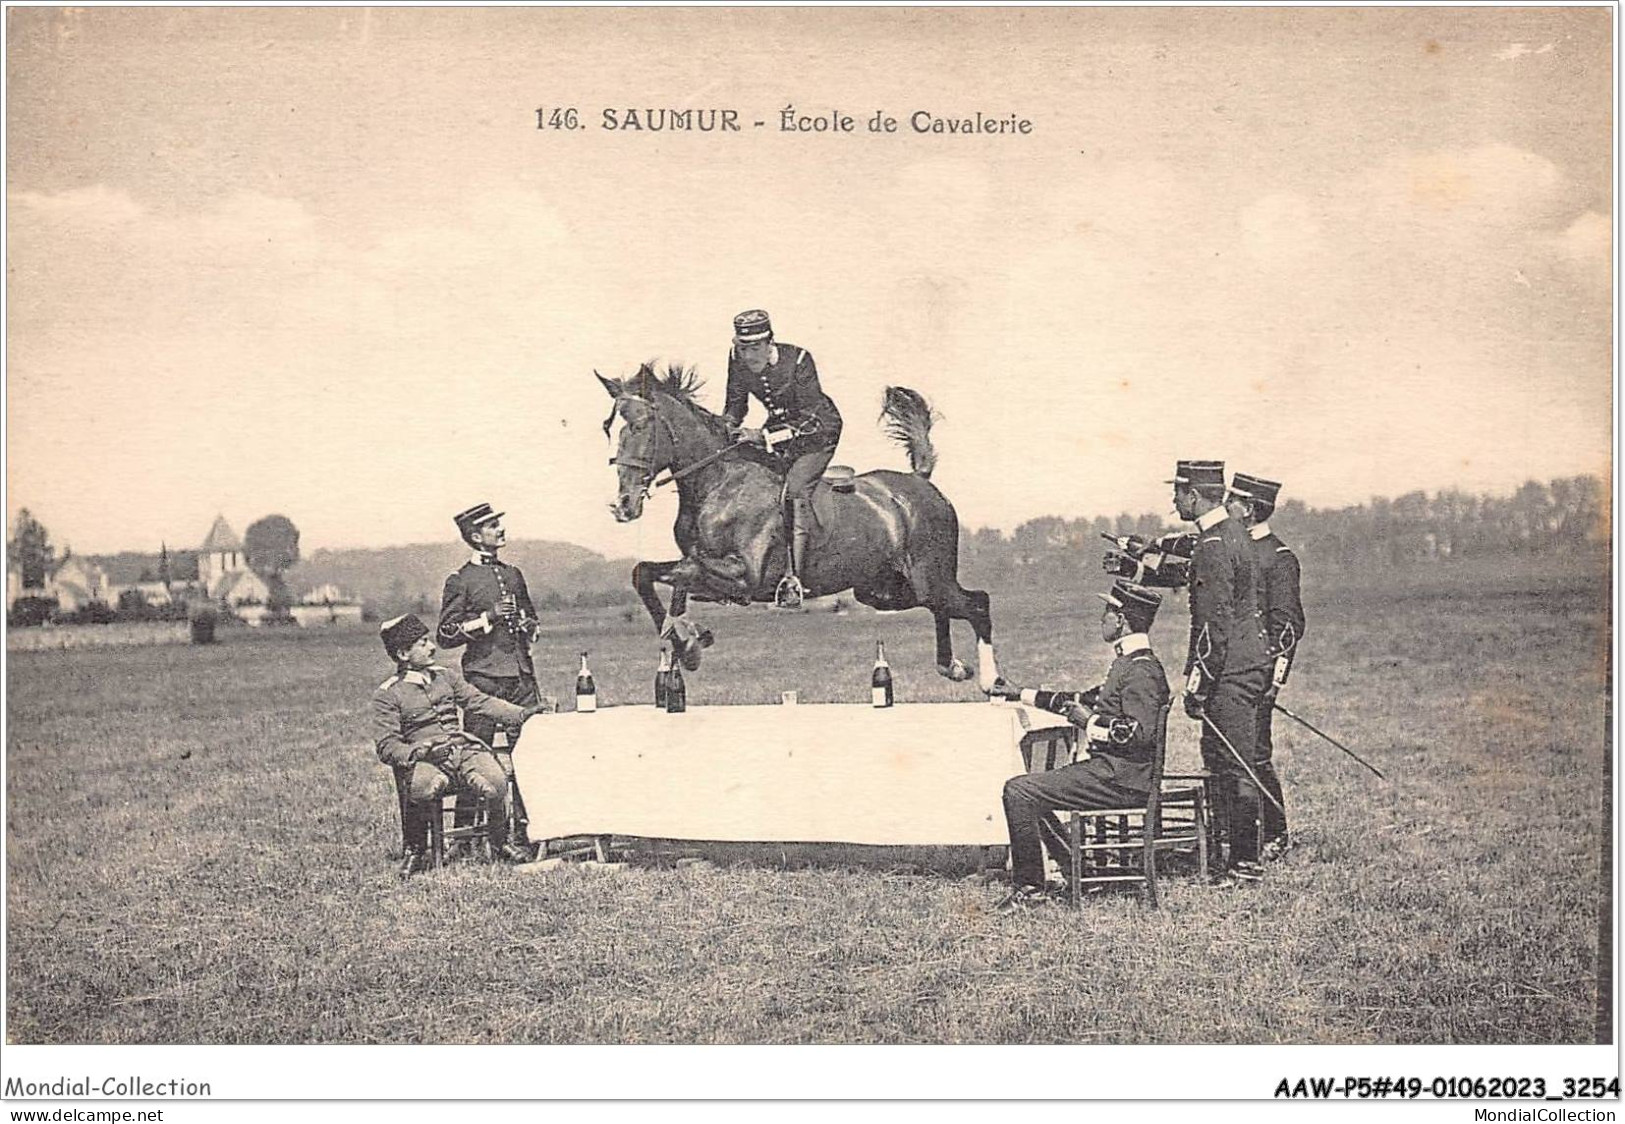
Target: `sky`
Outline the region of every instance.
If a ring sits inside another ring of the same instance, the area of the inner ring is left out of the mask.
[[[1611,471],[1612,11],[1606,8],[1440,9],[7,9],[7,518],[25,507],[78,553],[196,545],[220,512],[238,529],[271,512],[293,519],[309,551],[453,539],[452,513],[483,499],[506,511],[512,536],[572,541],[613,556],[670,557],[675,498],[664,492],[635,524],[614,524],[600,372],[625,375],[649,358],[695,365],[720,409],[733,314],[766,307],[781,339],[809,349],[847,424],[836,460],[863,470],[907,463],[874,424],[886,384],[918,388],[939,409],[937,482],[970,527],[1171,508],[1166,481],[1176,457],[1221,458],[1315,507],[1453,486],[1508,493],[1525,479]],[[603,130],[604,109],[733,108],[746,126],[736,134]],[[1028,135],[918,134],[909,124],[919,109],[941,118],[1017,116],[1033,122]],[[781,132],[780,111],[854,117],[854,134]],[[583,129],[537,129],[537,109],[574,106]],[[865,129],[876,110],[898,119],[895,134]]]

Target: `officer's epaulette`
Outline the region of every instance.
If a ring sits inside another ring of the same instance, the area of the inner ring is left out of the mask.
[[[1221,542],[1223,537],[1216,535],[1212,535],[1204,538],[1202,542]]]
[[[1276,547],[1276,553],[1291,553],[1290,548],[1284,545]]]
[[[387,689],[401,681],[402,677],[398,672],[392,675],[378,686],[377,690],[382,691]]]

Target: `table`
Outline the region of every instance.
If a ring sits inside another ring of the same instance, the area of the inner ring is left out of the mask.
[[[823,842],[892,845],[1001,845],[1007,843],[1001,792],[1006,779],[1026,771],[1035,754],[1040,768],[1067,763],[1056,747],[1072,745],[1075,728],[1058,716],[1022,706],[981,703],[898,704],[890,708],[837,704],[697,707],[674,715],[647,705],[534,716],[526,724],[513,756],[516,782],[526,805],[532,841],[575,835],[623,835],[665,839],[742,842]]]

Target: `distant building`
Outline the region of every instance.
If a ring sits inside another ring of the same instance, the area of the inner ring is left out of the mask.
[[[45,599],[55,598],[61,613],[73,613],[91,604],[109,604],[110,586],[106,572],[92,561],[71,555],[51,573],[41,594]]]
[[[336,585],[329,583],[310,589],[300,598],[300,602],[289,609],[290,613],[301,627],[346,623],[359,623],[362,619],[363,608],[359,602],[342,591]]]
[[[226,604],[251,624],[257,624],[266,614],[271,592],[268,584],[248,567],[242,541],[222,516],[218,515],[198,551],[198,582],[208,598]],[[244,612],[243,609],[260,609],[260,612]]]
[[[300,603],[306,605],[317,605],[348,602],[352,599],[342,592],[335,584],[328,583],[308,590],[300,599]]]
[[[217,590],[224,588],[230,575],[247,571],[246,555],[241,541],[222,515],[218,515],[199,549],[198,572],[200,584],[211,597],[223,596]]]
[[[139,594],[148,605],[155,607],[167,606],[174,601],[171,585],[160,581],[138,581],[121,588],[119,592],[131,591]]]

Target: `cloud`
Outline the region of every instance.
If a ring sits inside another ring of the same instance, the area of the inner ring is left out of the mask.
[[[1390,209],[1400,218],[1462,220],[1474,223],[1517,224],[1542,217],[1559,200],[1565,179],[1559,167],[1535,153],[1499,143],[1473,148],[1410,153],[1384,161],[1365,177],[1374,204]]]
[[[86,224],[98,226],[109,226],[133,222],[143,217],[145,210],[125,192],[98,184],[56,193],[45,193],[30,191],[13,191],[9,193],[11,207],[23,215],[35,217],[42,221],[71,225]]]
[[[1554,49],[1555,44],[1551,42],[1546,43],[1537,49],[1531,49],[1527,44],[1520,42],[1514,42],[1501,50],[1494,52],[1493,57],[1500,61],[1513,61],[1530,54],[1541,55],[1549,53]]]
[[[1578,216],[1559,233],[1545,240],[1546,244],[1562,263],[1571,268],[1578,277],[1598,290],[1609,291],[1612,282],[1613,248],[1612,222],[1608,215],[1594,211],[1586,211]]]
[[[1567,260],[1580,264],[1608,261],[1612,248],[1612,226],[1610,218],[1606,215],[1595,211],[1587,211],[1576,218],[1553,242],[1558,253]]]

